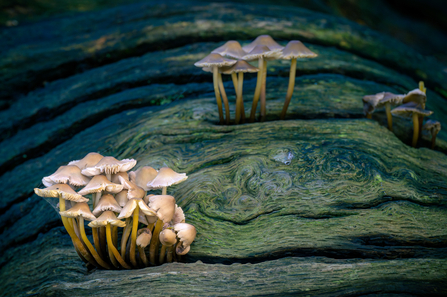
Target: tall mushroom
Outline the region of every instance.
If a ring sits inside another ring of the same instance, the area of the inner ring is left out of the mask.
[[[238,60],[236,64],[222,72],[226,74],[238,73],[237,99],[236,100],[236,109],[235,124],[239,124],[240,121],[244,122],[245,118],[245,111],[243,101],[243,81],[245,72],[251,73],[258,72],[259,69],[249,64],[243,60]]]
[[[139,187],[146,191],[148,191],[151,189],[146,185],[154,180],[158,173],[158,171],[153,168],[149,166],[144,166],[138,169],[139,170],[129,172],[129,177],[130,181],[137,185]]]
[[[441,123],[438,121],[432,120],[428,120],[425,124],[422,129],[425,130],[430,131],[432,137],[431,142],[431,149],[434,149],[435,147],[436,141],[436,137],[439,132],[441,129]]]
[[[297,58],[313,58],[318,56],[311,51],[300,41],[296,40],[291,40],[282,51],[281,55],[279,57],[280,59],[291,60],[291,63],[289,77],[289,83],[285,101],[280,117],[281,120],[284,120],[287,110],[289,104],[292,97],[295,83],[296,67]]]
[[[167,167],[161,167],[157,175],[151,182],[147,184],[147,187],[151,189],[157,189],[162,188],[162,195],[166,195],[167,193],[167,187],[170,186],[180,183],[186,180],[189,177],[184,173],[178,173]]]
[[[364,112],[367,116],[367,118],[372,119],[372,114],[376,108],[380,108],[385,107],[387,118],[388,130],[393,131],[392,125],[391,104],[393,106],[402,104],[403,100],[405,99],[405,95],[398,94],[394,94],[389,92],[382,92],[374,95],[368,95],[363,97],[364,108]]]
[[[219,74],[218,67],[229,66],[233,65],[237,62],[235,60],[227,59],[218,54],[212,53],[200,61],[199,61],[194,64],[196,67],[200,67],[202,68],[207,67],[211,67],[213,71],[213,82],[216,100],[218,107],[219,117],[220,123],[223,123],[223,116],[222,103],[220,98],[219,85],[218,87],[219,81]]]
[[[120,161],[115,158],[110,156],[103,157],[97,164],[93,165],[95,166],[88,167],[82,170],[82,174],[89,176],[94,176],[99,174],[104,173],[109,181],[111,180],[111,175],[120,172],[125,172],[133,168],[136,164],[136,160],[132,159],[124,159]]]
[[[426,94],[426,90],[422,81],[420,83],[419,89],[415,89],[411,91],[407,94],[403,100],[403,103],[408,103],[413,102],[419,105],[421,109],[425,109],[427,99]],[[418,138],[420,138],[422,130],[423,116],[419,116],[419,133]]]

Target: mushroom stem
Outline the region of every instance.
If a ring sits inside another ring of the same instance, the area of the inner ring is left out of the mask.
[[[64,226],[70,236],[75,247],[84,258],[91,264],[97,267],[99,266],[94,259],[86,249],[82,243],[76,235],[72,227],[71,228],[68,222],[68,218],[67,218],[63,216],[61,218]],[[66,210],[65,204],[65,200],[59,194],[59,207],[61,212]]]
[[[175,247],[175,245],[174,245],[170,247],[169,248],[167,254],[167,262],[169,263],[173,262],[173,255]]]
[[[92,228],[92,233],[94,244],[95,247],[101,259],[106,259],[105,255],[101,253],[103,252],[102,251],[100,247],[99,237],[98,232],[98,228]]]
[[[219,121],[220,124],[223,123],[223,115],[222,104],[221,100],[220,95],[218,84],[218,68],[217,66],[213,66],[213,82],[215,93],[217,105],[218,105]]]
[[[102,191],[98,192],[95,193],[95,198],[93,200],[93,207],[94,209],[97,205],[102,195]]]
[[[115,257],[111,248],[109,246],[108,248],[108,252],[109,258],[113,266],[117,268],[120,268],[119,264]],[[107,234],[107,231],[106,232]],[[112,243],[113,245],[113,242]]]
[[[243,88],[243,72],[239,72],[238,77],[237,97],[236,102],[236,116],[235,123],[238,124],[239,124],[241,117],[241,108],[243,108],[242,96]]]
[[[257,82],[253,99],[251,111],[250,116],[250,121],[252,124],[255,120],[256,113],[257,107],[261,91],[263,72],[263,59],[261,56],[258,61],[258,66],[259,70],[257,74]]]
[[[104,227],[100,227],[98,231],[99,232],[100,246],[103,255],[107,254],[106,243],[106,228]]]
[[[431,145],[431,149],[434,149],[435,147],[436,141],[436,137],[438,132],[434,131],[432,134]]]
[[[112,240],[110,224],[109,222],[106,227],[107,243],[109,251],[111,251],[113,255],[119,263],[123,267],[127,269],[131,269],[131,268],[122,258],[118,251],[113,244]]]
[[[162,245],[160,252],[159,259],[159,265],[160,265],[164,263],[164,259],[166,254],[166,245]]]
[[[391,105],[389,102],[386,102],[385,105],[386,113],[387,117],[388,129],[391,131],[393,131],[392,122]]]
[[[367,119],[372,119],[372,114],[370,113],[369,112],[366,116]]]
[[[139,267],[138,266],[136,259],[136,241],[138,228],[139,216],[139,208],[138,203],[135,209],[134,208],[133,217],[133,222],[131,238],[130,253],[130,260],[131,264],[135,267]]]
[[[415,113],[412,114],[413,124],[414,131],[413,134],[412,147],[416,147],[418,139],[419,133],[419,118],[417,114]]]
[[[262,84],[260,97],[261,101],[261,117],[260,121],[262,122],[265,120],[266,114],[266,86],[267,68],[267,62],[268,61],[264,60],[263,67],[263,80]]]
[[[167,195],[167,187],[163,187],[162,190],[162,195]]]
[[[78,219],[79,219],[79,227],[81,235],[81,236],[83,240],[90,252],[97,262],[100,265],[104,268],[108,269],[112,269],[109,264],[104,261],[99,255],[96,251],[91,243],[87,237],[85,232],[84,219],[81,215]],[[95,229],[97,228],[92,228]]]
[[[289,83],[287,92],[286,97],[282,111],[280,115],[280,119],[284,121],[286,113],[293,94],[295,84],[296,68],[297,59],[293,58],[291,61],[290,71],[289,76]]]
[[[238,82],[237,75],[236,73],[232,73],[231,76],[233,83],[235,91],[236,95],[237,93],[237,84]]]
[[[126,226],[124,228],[121,241],[121,255],[123,259],[125,259],[127,242],[130,234],[131,227],[130,223],[131,221],[131,217],[127,217],[125,222],[126,224]]]
[[[156,260],[156,253],[158,248],[159,242],[159,234],[163,226],[163,221],[159,219],[158,219],[156,223],[155,227],[151,241],[150,246],[150,262],[155,265],[156,263],[155,258]]]
[[[149,263],[143,247],[139,246],[138,245],[138,249],[140,257],[140,258],[144,264],[146,268],[147,267],[149,266]]]
[[[230,122],[230,117],[229,104],[227,96],[225,90],[222,79],[222,76],[220,72],[218,76],[219,78],[219,88],[221,93],[225,108],[225,122],[227,126]]]
[[[117,226],[113,226],[112,231],[112,238],[114,246],[118,246],[118,228]]]

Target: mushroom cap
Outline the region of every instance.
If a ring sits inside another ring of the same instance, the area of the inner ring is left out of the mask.
[[[258,45],[253,48],[253,50],[246,54],[242,59],[247,61],[251,61],[256,60],[260,58],[269,58],[274,59],[279,58],[280,54],[278,51],[274,51],[270,50],[270,48],[264,45]]]
[[[172,221],[174,225],[180,223],[185,223],[185,218],[184,213],[181,207],[179,207],[176,203],[175,208],[175,210],[174,215]]]
[[[149,226],[149,223],[145,215],[143,214],[145,213],[139,212],[138,220],[140,224],[141,223],[147,226],[148,224]]]
[[[237,63],[228,69],[222,72],[222,73],[227,74],[243,72],[246,73],[246,72],[253,73],[257,72],[260,70],[258,68],[251,65],[245,61],[243,60],[238,60]]]
[[[414,89],[405,95],[402,102],[405,104],[405,103],[414,102],[420,105],[425,104],[426,100],[426,94],[422,91],[419,89]]]
[[[129,174],[126,172],[119,172],[117,173],[112,175],[111,177],[111,181],[112,183],[121,184],[120,180],[119,179],[120,176],[126,180],[129,180]]]
[[[109,194],[104,194],[100,199],[97,205],[93,211],[93,215],[97,216],[103,212],[106,211],[112,211],[116,213],[120,213],[122,209],[113,196]]]
[[[94,228],[103,227],[110,223],[111,225],[120,227],[124,227],[126,226],[125,222],[122,221],[118,219],[112,211],[105,211],[95,220],[89,223],[88,226]]]
[[[143,189],[132,182],[129,181],[120,176],[119,175],[119,179],[124,189],[128,190],[127,197],[129,199],[139,198],[141,199],[145,197],[146,193]]]
[[[243,50],[248,53],[252,51],[257,45],[263,45],[267,46],[270,50],[275,51],[281,51],[284,47],[275,42],[271,36],[267,35],[262,35],[257,37],[254,41],[249,44],[242,47]]]
[[[178,173],[167,167],[161,167],[157,175],[153,181],[147,184],[147,187],[151,189],[157,189],[159,188],[171,186],[182,182],[188,178],[185,173]]]
[[[156,215],[155,211],[154,211],[147,206],[142,199],[138,198],[133,198],[135,199],[130,199],[123,208],[120,213],[118,217],[119,219],[126,218],[132,216],[134,211],[137,206],[138,205],[141,212],[142,212],[146,215],[152,216]]]
[[[171,221],[174,215],[175,211],[175,199],[173,196],[167,195],[154,195],[149,198],[149,208],[156,212],[157,217],[165,223],[167,223]]]
[[[404,117],[410,117],[414,113],[418,114],[420,116],[428,116],[430,115],[434,112],[432,111],[422,109],[419,105],[413,102],[409,102],[411,103],[404,104],[397,107],[392,110],[391,111],[392,114]]]
[[[177,235],[183,246],[188,246],[194,241],[196,234],[196,229],[193,225],[185,223],[179,223],[175,225],[174,226],[174,231],[177,232]]]
[[[93,152],[92,152],[90,153],[89,153],[82,159],[69,162],[68,165],[72,165],[76,166],[82,170],[83,169],[96,165],[103,157],[101,154]]]
[[[402,104],[403,98],[404,100],[405,95],[395,94],[388,92],[383,92],[372,95],[368,95],[363,97],[362,100],[364,104],[364,113],[367,114],[374,112],[375,108],[379,108],[384,106],[386,104],[384,103],[389,103],[393,105],[397,105]]]
[[[145,166],[138,169],[139,170],[129,172],[129,177],[131,182],[132,182],[146,191],[147,191],[151,190],[147,186],[148,183],[152,182],[153,179],[157,176],[158,172],[158,171],[153,168],[149,166]]]
[[[184,248],[181,244],[177,244],[176,249],[176,254],[179,255],[183,255],[187,254],[190,250],[190,246],[189,245],[185,247]]]
[[[92,213],[89,208],[88,204],[84,202],[80,203],[76,203],[73,207],[65,211],[59,212],[61,216],[72,218],[82,217],[87,220],[92,221],[96,219],[96,218]]]
[[[177,240],[175,232],[170,229],[166,229],[161,232],[160,232],[159,236],[160,242],[164,245],[169,247],[173,245],[177,242]]]
[[[207,56],[194,64],[197,67],[201,67],[201,68],[205,67],[209,67],[218,66],[216,67],[229,66],[236,64],[236,60],[233,60],[225,58],[220,55],[215,53],[212,53]]]
[[[136,160],[132,159],[124,159],[120,161],[115,158],[110,156],[106,156],[101,159],[96,165],[89,167],[82,170],[82,174],[89,176],[93,176],[98,175],[102,173],[111,174],[115,174],[118,172],[124,172],[129,170],[133,168],[136,164]]]
[[[281,59],[287,59],[287,60],[299,58],[312,58],[317,57],[317,54],[316,54],[309,49],[300,41],[296,40],[291,40],[282,51],[281,55],[280,56]]]
[[[224,57],[228,57],[237,59],[241,59],[246,53],[242,48],[239,42],[237,41],[232,40],[228,41],[223,45],[217,48],[210,53],[214,53],[219,54]]]
[[[388,92],[384,92],[383,94],[383,98],[379,100],[377,107],[381,107],[383,106],[387,103],[389,103],[393,105],[398,105],[402,104],[403,98],[404,100],[405,95],[399,94],[395,94]]]
[[[64,184],[68,183],[75,186],[85,186],[91,179],[81,174],[81,170],[77,166],[73,165],[68,165],[66,166],[60,166],[56,172],[49,176],[42,178],[42,182],[46,187],[50,187],[51,185],[58,184]]]
[[[422,129],[424,130],[428,130],[431,131],[432,134],[438,134],[441,129],[441,123],[438,121],[433,120],[429,120],[423,125]]]
[[[148,246],[150,242],[152,237],[152,233],[150,229],[148,228],[141,228],[143,229],[139,229],[137,234],[138,234],[136,241],[137,246],[144,248]]]
[[[56,184],[51,186],[44,189],[40,189],[36,188],[34,190],[37,195],[41,197],[55,198],[59,198],[60,194],[62,198],[66,200],[77,202],[86,202],[90,200],[77,193],[68,185],[66,184]]]
[[[82,195],[83,195],[105,191],[112,193],[116,193],[120,192],[123,188],[123,185],[117,184],[111,182],[103,175],[95,175],[90,181],[84,188],[77,192]]]
[[[115,195],[115,199],[120,206],[123,207],[125,206],[129,199],[127,197],[128,190],[123,189],[123,190]]]

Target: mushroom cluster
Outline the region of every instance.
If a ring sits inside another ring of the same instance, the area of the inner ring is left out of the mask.
[[[372,119],[372,114],[376,109],[385,107],[387,118],[388,129],[393,132],[392,115],[408,118],[412,118],[413,124],[413,131],[412,146],[415,148],[420,138],[422,130],[426,130],[432,133],[432,149],[434,148],[437,134],[441,128],[439,121],[428,120],[426,124],[423,127],[423,118],[432,114],[434,112],[425,109],[427,97],[426,96],[426,89],[423,82],[421,81],[418,89],[415,89],[406,94],[395,94],[388,92],[383,92],[372,95],[363,96],[364,112],[368,119]],[[397,106],[397,107],[391,110],[391,106]]]
[[[302,42],[295,40],[291,41],[284,47],[276,42],[268,35],[261,35],[249,44],[242,47],[238,41],[229,41],[211,52],[211,54],[193,65],[200,67],[205,71],[213,73],[213,79],[215,95],[218,107],[220,124],[224,123],[222,100],[225,108],[225,124],[230,124],[230,114],[228,101],[222,80],[222,73],[231,75],[236,95],[235,124],[245,123],[245,111],[243,99],[243,85],[244,73],[257,73],[257,82],[253,99],[250,117],[250,122],[254,122],[259,98],[261,102],[260,120],[264,122],[266,115],[266,91],[267,61],[278,59],[291,60],[288,90],[280,118],[284,120],[292,96],[295,82],[296,62],[298,58],[312,58],[318,56],[308,49]],[[257,67],[250,65],[250,61],[257,61]]]
[[[109,156],[105,157],[97,153],[90,153],[83,158],[60,167],[54,174],[43,178],[44,189],[34,188],[35,193],[42,197],[59,199],[58,205],[63,225],[67,231],[80,258],[86,263],[102,269],[131,269],[163,264],[165,262],[177,261],[190,250],[190,246],[196,235],[195,227],[186,223],[182,208],[177,205],[174,197],[167,194],[167,187],[180,183],[188,178],[185,173],[178,173],[167,167],[162,168],[158,171],[149,166],[142,167],[135,171],[129,171],[137,164],[135,159],[118,160]],[[93,245],[85,232],[85,220],[90,221],[88,226],[92,228]],[[162,188],[161,195],[147,194],[148,191]],[[91,194],[91,201],[84,196]]]

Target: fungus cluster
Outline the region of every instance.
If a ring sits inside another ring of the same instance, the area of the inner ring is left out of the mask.
[[[415,89],[406,94],[395,94],[388,92],[383,92],[372,95],[363,96],[364,112],[368,119],[372,119],[372,114],[376,109],[385,107],[387,118],[388,129],[393,132],[392,115],[398,116],[406,118],[411,118],[413,122],[413,131],[412,146],[416,147],[418,141],[421,136],[422,130],[428,130],[432,135],[432,149],[434,148],[437,134],[441,130],[441,125],[438,121],[428,120],[426,124],[423,127],[423,118],[430,115],[434,112],[425,109],[427,97],[426,96],[426,89],[423,82],[419,82],[419,89]],[[397,107],[391,110],[391,106],[397,106]]]
[[[243,99],[243,85],[244,73],[257,73],[257,82],[253,98],[250,116],[250,123],[255,121],[257,107],[259,100],[261,101],[260,120],[264,122],[266,115],[266,88],[267,66],[267,61],[278,59],[291,60],[289,84],[285,102],[281,113],[280,118],[284,120],[292,96],[295,82],[296,62],[298,58],[310,58],[318,56],[308,49],[302,42],[295,40],[291,41],[284,47],[277,43],[268,35],[261,35],[249,44],[242,47],[238,41],[229,41],[211,52],[211,54],[193,65],[200,67],[205,71],[213,73],[214,89],[218,108],[220,124],[224,122],[224,118],[222,106],[222,100],[225,108],[225,124],[230,124],[230,114],[228,101],[222,80],[222,74],[231,75],[236,95],[235,124],[245,123],[245,111]],[[253,61],[257,62],[257,68],[248,63]]]
[[[90,153],[82,159],[71,162],[67,166],[62,166],[53,174],[43,178],[44,189],[34,188],[35,193],[42,197],[59,199],[59,212],[64,226],[71,238],[77,253],[84,262],[103,269],[127,269],[140,268],[179,260],[180,256],[189,252],[190,246],[196,235],[195,227],[186,223],[183,211],[175,202],[175,198],[167,193],[167,187],[177,184],[187,179],[186,173],[178,173],[165,166],[158,171],[147,165],[135,171],[130,171],[136,164],[136,160],[130,159],[118,160],[113,157],[105,157],[96,153]],[[93,245],[86,234],[85,227],[86,220],[91,222],[87,225],[92,228]],[[161,195],[147,194],[148,191],[162,188]],[[91,201],[87,198],[86,195],[91,195]]]

